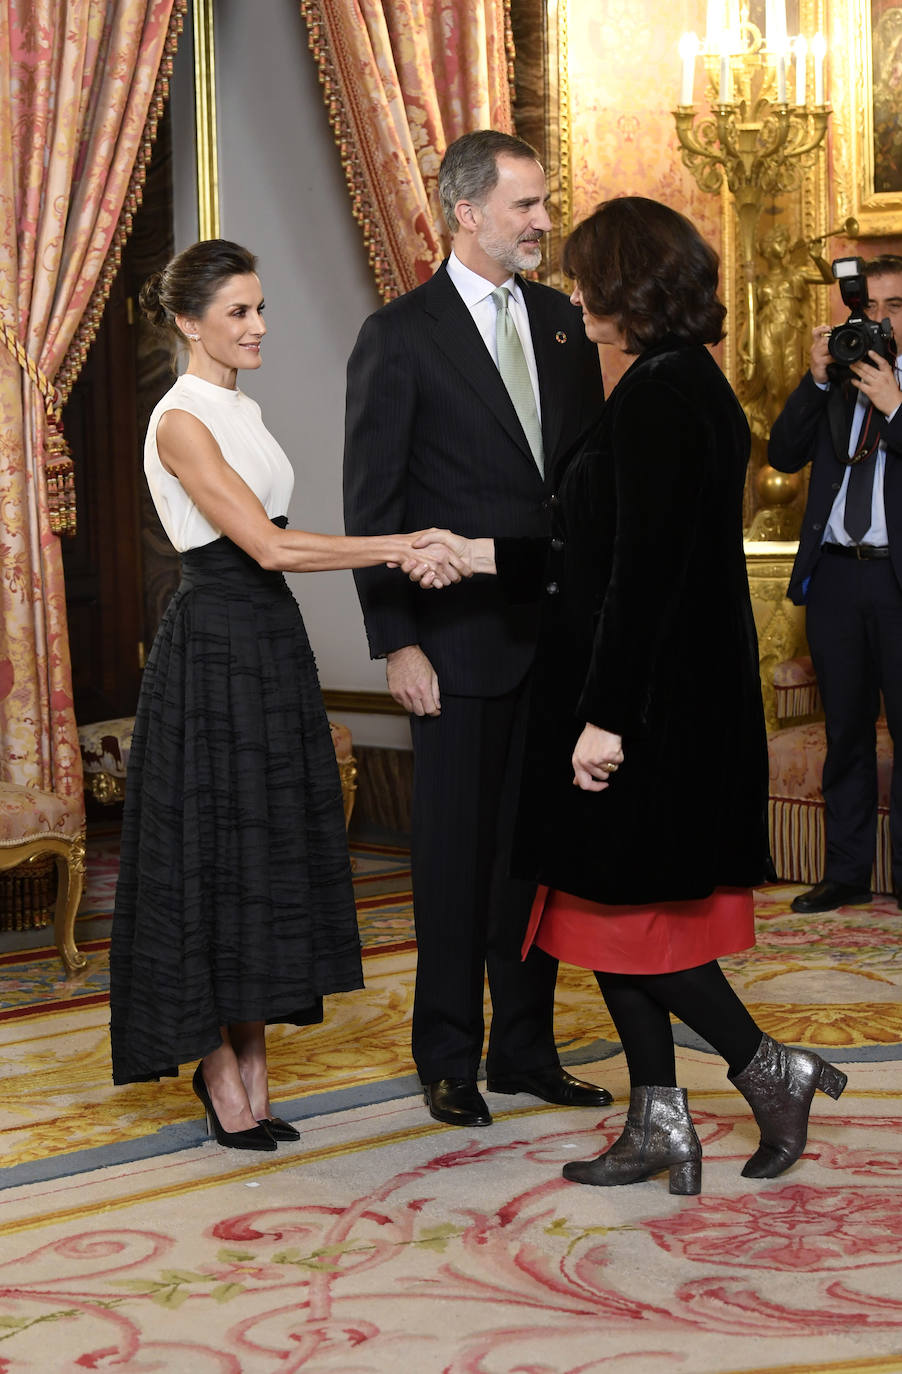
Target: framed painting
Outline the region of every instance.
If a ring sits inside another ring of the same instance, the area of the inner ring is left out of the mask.
[[[830,101],[834,108],[834,163],[845,212],[858,220],[860,237],[902,235],[902,0],[846,0],[845,6],[836,6],[837,22],[832,32],[833,76]]]
[[[902,6],[882,0],[871,0],[872,74],[872,98],[873,192],[875,196],[902,195]]]

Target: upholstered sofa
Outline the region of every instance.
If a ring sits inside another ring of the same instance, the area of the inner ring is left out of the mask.
[[[772,853],[779,878],[788,881],[814,885],[824,877],[825,847],[824,804],[820,789],[826,742],[816,678],[810,657],[798,657],[777,665],[773,677],[778,727],[769,734],[769,816]],[[877,723],[878,813],[876,857],[871,882],[874,892],[889,892],[893,890],[889,826],[889,800],[892,764],[892,742],[883,716]]]

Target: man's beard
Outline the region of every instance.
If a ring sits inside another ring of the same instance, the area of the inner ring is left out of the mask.
[[[487,256],[511,273],[533,271],[540,265],[542,258],[542,248],[541,239],[535,242],[520,241],[513,243],[499,235],[484,228],[478,241],[481,248]]]

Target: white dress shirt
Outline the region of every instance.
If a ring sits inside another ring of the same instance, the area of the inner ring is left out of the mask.
[[[452,250],[447,265],[448,274],[474,321],[497,368],[496,333],[497,310],[491,295],[497,286],[466,267]],[[524,352],[535,397],[537,413],[541,422],[541,410],[537,369],[528,316],[522,290],[513,274],[502,285],[510,289],[509,312],[517,330]]]
[[[860,542],[872,546],[886,547],[889,543],[884,501],[884,481],[886,458],[885,445],[881,439],[876,453],[872,498],[871,521],[868,529]],[[849,535],[844,526],[846,496],[851,470],[850,465],[845,471],[839,491],[834,501],[824,532],[823,541],[851,547],[856,543]],[[851,424],[848,451],[850,457],[855,452],[868,403],[866,398],[859,393]],[[897,382],[902,378],[902,367],[897,364],[894,368]],[[829,390],[830,384],[815,383],[823,390]],[[894,411],[886,419],[893,419]]]

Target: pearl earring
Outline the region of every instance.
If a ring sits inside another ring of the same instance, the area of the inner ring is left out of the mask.
[[[193,341],[199,341],[200,337],[198,334],[192,334],[187,337]]]

